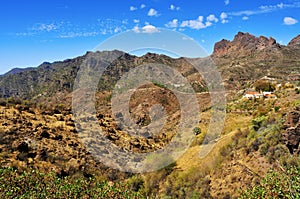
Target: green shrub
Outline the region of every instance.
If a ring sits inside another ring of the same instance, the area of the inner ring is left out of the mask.
[[[299,189],[300,191],[300,166],[296,167],[292,167],[288,168],[284,171],[278,172],[272,170],[269,172],[267,174],[260,184],[250,188],[242,193],[240,197],[241,198],[253,199],[264,198],[300,198]]]
[[[253,128],[256,132],[257,131],[265,124],[266,121],[267,123],[268,117],[263,115],[264,116],[259,116],[253,119],[252,122]]]
[[[37,198],[119,198],[144,198],[140,193],[135,191],[131,190],[129,185],[125,183],[109,183],[105,181],[98,181],[93,178],[85,179],[87,178],[69,178],[71,177],[61,178],[57,177],[54,173],[44,174],[33,170],[21,172],[11,168],[0,168],[0,198],[28,198],[32,199]]]
[[[196,135],[198,135],[202,132],[201,131],[200,127],[196,127],[193,129],[193,133]]]

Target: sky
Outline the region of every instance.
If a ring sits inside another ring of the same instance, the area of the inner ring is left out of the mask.
[[[93,0],[1,0],[0,5],[0,74],[3,74],[13,68],[35,67],[44,62],[60,61],[82,55],[88,51],[92,51],[100,44],[108,39],[127,31],[131,31],[137,34],[154,34],[161,29],[165,29],[178,32],[192,39],[200,45],[208,54],[212,53],[215,42],[224,39],[232,40],[237,31],[248,32],[257,36],[263,35],[267,37],[271,36],[276,39],[278,43],[285,45],[293,38],[300,34],[300,1],[284,0],[216,0],[206,1],[184,0],[124,0],[120,1],[112,0],[105,1]]]

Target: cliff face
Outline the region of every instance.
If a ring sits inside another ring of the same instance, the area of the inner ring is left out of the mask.
[[[300,35],[297,36],[291,40],[288,44],[288,46],[291,46],[300,45]]]
[[[273,37],[268,38],[263,36],[257,37],[254,36],[248,33],[237,32],[239,33],[234,37],[233,41],[226,40],[224,39],[220,41],[215,44],[214,49],[213,56],[218,57],[225,56],[232,56],[237,57],[246,56],[262,50],[268,48],[280,48],[280,46]]]

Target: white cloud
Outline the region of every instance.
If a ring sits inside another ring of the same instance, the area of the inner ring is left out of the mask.
[[[297,7],[300,6],[296,4],[298,3],[290,4],[278,3],[280,4],[272,5],[262,6],[258,7],[262,10],[271,11],[278,9],[289,8]]]
[[[89,37],[96,36],[100,34],[99,32],[70,32],[66,34],[64,34],[59,36],[59,38],[69,38],[84,37]],[[101,32],[101,34],[106,34],[106,32],[104,33],[105,32]]]
[[[117,27],[114,29],[114,33],[117,33],[122,31],[123,30],[119,27]]]
[[[193,40],[193,39],[189,37],[184,36],[183,35],[182,40]]]
[[[141,4],[140,8],[142,9],[146,7],[146,5],[145,4]]]
[[[284,4],[282,3],[276,5],[280,8],[283,8],[284,6]]]
[[[208,21],[205,23],[206,28],[207,27],[208,27],[212,25],[212,22]]]
[[[196,30],[203,29],[209,27],[213,25],[213,23],[217,23],[219,20],[216,16],[212,14],[205,18],[203,16],[199,16],[197,19],[193,20],[187,20],[183,21],[180,23],[180,27],[183,28],[187,27],[193,29],[198,29]],[[169,22],[170,24],[168,25],[171,25],[171,23]],[[206,22],[205,20],[206,18]],[[173,22],[172,20],[171,22]]]
[[[225,12],[222,12],[220,16],[221,22],[222,23],[224,24],[230,22],[227,20],[228,16]]]
[[[261,14],[268,13],[276,11],[280,9],[293,8],[300,8],[300,2],[295,2],[291,4],[278,3],[280,4],[271,5],[267,5],[261,6],[257,9],[255,10],[246,10],[234,12],[228,13],[228,15],[235,16],[241,16],[245,15],[248,16]]]
[[[244,16],[243,15],[242,20],[248,20],[250,18],[248,16]]]
[[[227,18],[228,17],[226,13],[224,12],[222,12],[220,16],[220,17],[222,20]]]
[[[192,29],[198,29],[196,30],[206,28],[206,26],[203,22],[203,16],[199,16],[196,20],[187,20],[182,22],[180,26],[181,27],[188,27]]]
[[[159,32],[159,29],[158,29],[154,26],[148,23],[145,23],[147,24],[143,27],[141,29],[138,25],[134,26],[133,31],[136,33],[145,33],[150,34],[154,33]]]
[[[226,0],[224,1],[225,5],[229,5],[230,1],[231,0]]]
[[[135,27],[134,25],[133,31],[137,33],[139,33],[140,32],[139,27],[137,24]]]
[[[148,12],[148,16],[159,16],[158,12],[154,9],[152,7]]]
[[[137,10],[137,7],[131,6],[130,7],[130,11],[134,11]]]
[[[212,14],[208,16],[207,19],[208,22],[218,22],[218,18],[214,17],[216,16]]]
[[[284,20],[283,19],[285,25],[293,25],[299,22],[295,19],[291,17],[285,17]]]
[[[178,19],[173,19],[173,20],[167,23],[166,26],[166,27],[173,28],[177,28],[178,26]]]
[[[180,10],[180,7],[176,7],[175,5],[171,4],[169,9],[172,10],[178,10],[176,11]]]
[[[154,26],[149,24],[147,26],[146,24],[143,28],[142,26],[142,33],[155,33],[160,31]]]
[[[137,19],[134,19],[133,22],[135,23],[139,23],[141,21]]]

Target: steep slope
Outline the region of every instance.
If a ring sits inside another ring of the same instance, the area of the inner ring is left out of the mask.
[[[73,89],[74,81],[78,71],[84,60],[91,57],[97,61],[97,56],[102,56],[107,52],[88,52],[86,55],[72,59],[69,59],[61,62],[47,63],[42,63],[39,67],[22,71],[18,71],[17,73],[9,73],[0,77],[0,97],[8,98],[9,97],[17,97],[23,99],[42,101],[38,99],[53,98],[53,96],[62,95],[66,97]],[[123,74],[129,71],[129,70],[145,63],[155,63],[162,64],[174,68],[187,78],[197,92],[204,91],[205,89],[205,84],[202,79],[201,74],[197,74],[195,69],[185,58],[173,59],[164,55],[160,55],[149,53],[141,57],[137,57],[120,51],[112,51],[111,53],[118,57],[113,62],[109,64],[108,68],[104,71],[103,76],[99,81],[99,91],[111,90]],[[91,67],[92,73],[99,70],[94,67],[104,67],[100,64],[92,64]]]
[[[248,33],[239,32],[232,41],[226,40],[222,40],[216,43],[214,48],[214,52],[211,56],[220,70],[226,87],[229,89],[238,90],[247,88],[254,82],[266,76],[272,77],[279,82],[288,80],[288,76],[291,74],[300,74],[300,56],[299,58],[300,50],[299,45],[296,45],[298,36],[292,40],[288,46],[279,45],[271,36],[269,39],[263,36],[256,37]]]

